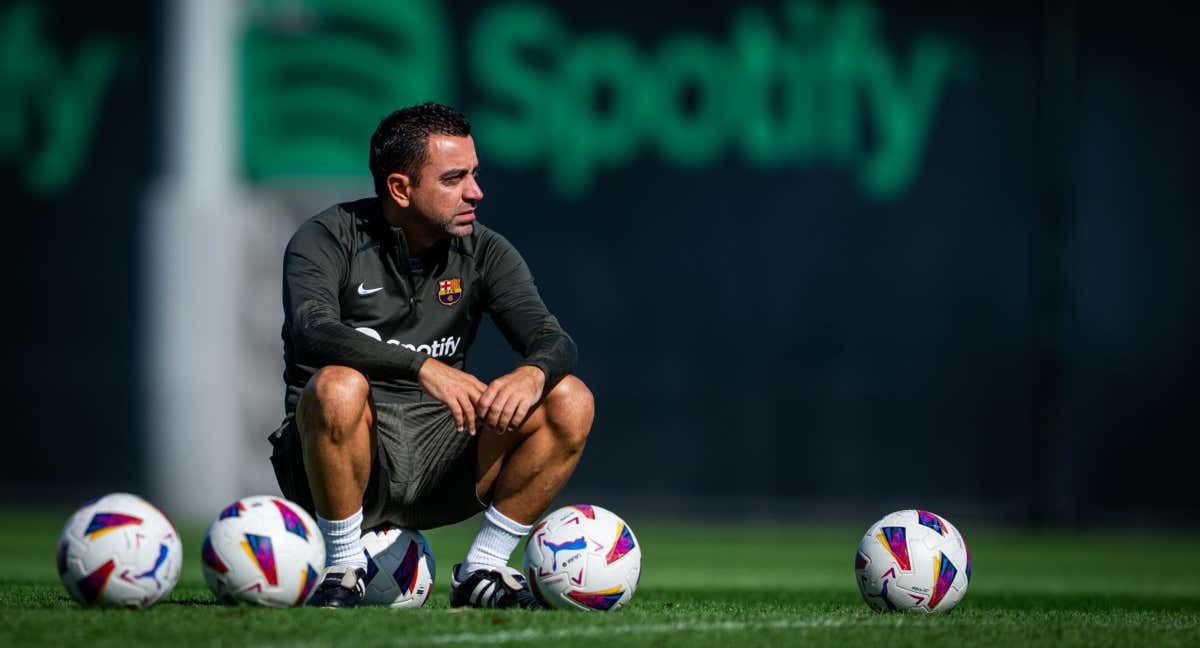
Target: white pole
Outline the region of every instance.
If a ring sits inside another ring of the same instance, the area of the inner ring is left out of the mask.
[[[242,425],[237,388],[239,383],[237,349],[240,240],[239,218],[244,216],[236,170],[239,137],[236,125],[235,61],[240,15],[237,0],[176,0],[168,5],[165,130],[165,175],[148,197],[144,223],[143,309],[143,362],[148,496],[172,515],[187,519],[207,519],[238,496]]]

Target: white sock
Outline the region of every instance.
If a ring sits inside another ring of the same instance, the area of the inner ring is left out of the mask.
[[[317,523],[323,536],[326,548],[326,566],[343,565],[366,569],[367,563],[361,540],[361,525],[364,518],[361,507],[353,515],[341,520],[329,520],[317,515]]]
[[[490,506],[485,513],[483,524],[467,554],[461,573],[465,575],[481,569],[493,569],[506,566],[512,553],[516,548],[522,538],[531,531],[532,526],[519,523],[499,512],[494,506]]]

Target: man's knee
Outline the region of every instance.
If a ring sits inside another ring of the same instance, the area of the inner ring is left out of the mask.
[[[581,450],[587,439],[594,416],[594,399],[592,393],[583,381],[572,375],[567,375],[550,391],[545,400],[546,413],[549,421],[557,434],[572,448]]]
[[[369,384],[363,373],[348,367],[331,365],[324,367],[315,373],[306,385],[298,407],[298,421],[302,435],[309,436],[318,433],[335,434],[357,428],[360,422],[369,397]]]
[[[359,405],[364,404],[369,394],[369,384],[365,376],[357,370],[345,366],[329,365],[318,370],[307,383],[305,389],[305,397],[322,406]]]

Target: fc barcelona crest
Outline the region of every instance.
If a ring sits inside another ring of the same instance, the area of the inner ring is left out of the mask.
[[[438,302],[445,306],[453,306],[461,299],[462,291],[461,278],[456,277],[439,281],[438,286]]]

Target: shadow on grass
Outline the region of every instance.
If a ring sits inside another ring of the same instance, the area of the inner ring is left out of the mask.
[[[1054,610],[1088,612],[1101,612],[1130,610],[1155,611],[1176,611],[1195,612],[1200,609],[1200,597],[1174,594],[1107,594],[1005,593],[990,593],[973,595],[968,591],[965,601],[969,602],[973,607],[1036,611]]]
[[[115,608],[90,608],[79,604],[67,594],[60,590],[51,592],[44,585],[26,588],[10,588],[0,601],[0,607],[12,609],[39,610],[84,609],[117,609]],[[220,608],[229,607],[222,604],[213,597],[201,595],[184,595],[172,594],[166,599],[160,601],[152,607],[205,607]]]
[[[198,596],[184,596],[182,597],[171,597],[167,600],[160,602],[156,605],[165,606],[196,607],[228,608],[233,610],[234,606],[225,605],[212,597]]]
[[[633,606],[664,611],[703,609],[728,605],[730,601],[764,610],[818,612],[847,611],[866,607],[857,593],[843,590],[815,590],[797,591],[730,589],[678,589],[662,590],[646,588],[637,592]],[[978,611],[1003,610],[1007,612],[1020,611],[1114,612],[1132,610],[1178,612],[1195,612],[1200,609],[1200,597],[1174,594],[1129,594],[1115,593],[1097,594],[1075,593],[974,593],[969,590],[961,606]]]

